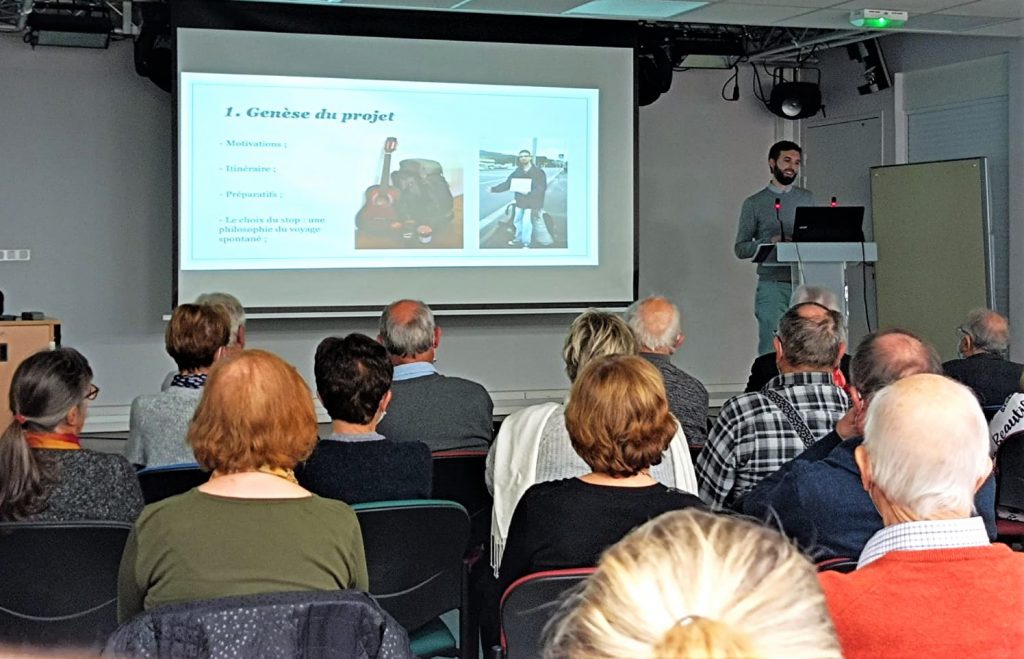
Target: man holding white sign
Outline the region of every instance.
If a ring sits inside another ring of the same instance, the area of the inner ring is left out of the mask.
[[[518,153],[518,166],[504,182],[489,189],[493,194],[510,190],[514,192],[516,212],[514,220],[515,238],[507,243],[511,247],[530,248],[534,230],[536,230],[538,245],[550,245],[553,241],[541,217],[547,185],[546,174],[542,169],[533,165],[531,151],[523,150]]]

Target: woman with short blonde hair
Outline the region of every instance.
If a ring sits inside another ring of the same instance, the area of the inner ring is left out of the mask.
[[[605,552],[595,573],[565,601],[560,612],[548,629],[545,656],[551,659],[647,659],[780,657],[838,659],[841,655],[814,566],[778,532],[746,520],[693,510],[669,512],[639,527]]]

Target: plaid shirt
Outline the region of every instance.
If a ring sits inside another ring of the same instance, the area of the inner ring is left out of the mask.
[[[695,465],[701,498],[715,509],[730,507],[761,480],[806,449],[802,439],[777,406],[760,391],[732,397],[722,408]],[[811,372],[781,374],[768,382],[762,390],[772,389],[785,398],[800,415],[816,439],[830,432],[849,406],[847,394],[834,385],[831,373]]]

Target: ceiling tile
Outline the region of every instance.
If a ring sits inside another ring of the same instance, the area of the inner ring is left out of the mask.
[[[940,12],[959,15],[1000,17],[1005,18],[1024,18],[1024,0],[978,0],[969,4],[962,5]]]
[[[345,2],[343,6],[358,6],[380,8],[407,9],[450,9],[458,0],[354,0]]]
[[[460,10],[490,12],[490,13],[523,14],[557,15],[585,3],[589,0],[471,0],[459,2],[452,0],[451,5]]]
[[[760,4],[756,5],[737,2],[721,2],[688,12],[675,19],[707,23],[716,23],[762,25],[768,25],[784,19],[805,14],[812,10],[805,7],[773,5]]]
[[[708,0],[693,1],[689,0],[591,0],[564,13],[571,16],[596,16],[622,18],[639,17],[655,19],[666,19],[684,13],[688,14],[691,10],[707,4]]]
[[[799,7],[811,9],[826,8],[834,6],[842,0],[716,0],[724,4],[772,5],[776,5]]]
[[[960,16],[944,14],[926,14],[928,15],[911,16],[903,28],[907,31],[958,32],[1000,23],[1006,22],[1006,19],[981,16]]]
[[[790,27],[800,27],[822,29],[856,30],[849,22],[849,10],[823,9],[785,20],[776,21],[775,25]]]
[[[977,36],[1006,37],[1024,37],[1024,20],[1014,20],[992,25],[967,31],[961,34]]]

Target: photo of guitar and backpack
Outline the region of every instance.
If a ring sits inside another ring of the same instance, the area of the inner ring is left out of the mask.
[[[450,227],[455,219],[455,202],[441,164],[435,160],[420,158],[402,159],[397,170],[391,173],[391,158],[398,145],[396,137],[388,137],[385,142],[383,163],[379,184],[369,187],[366,192],[364,205],[356,217],[356,249],[365,248],[430,246],[436,236]],[[461,247],[461,234],[456,245],[446,244],[442,247]]]

